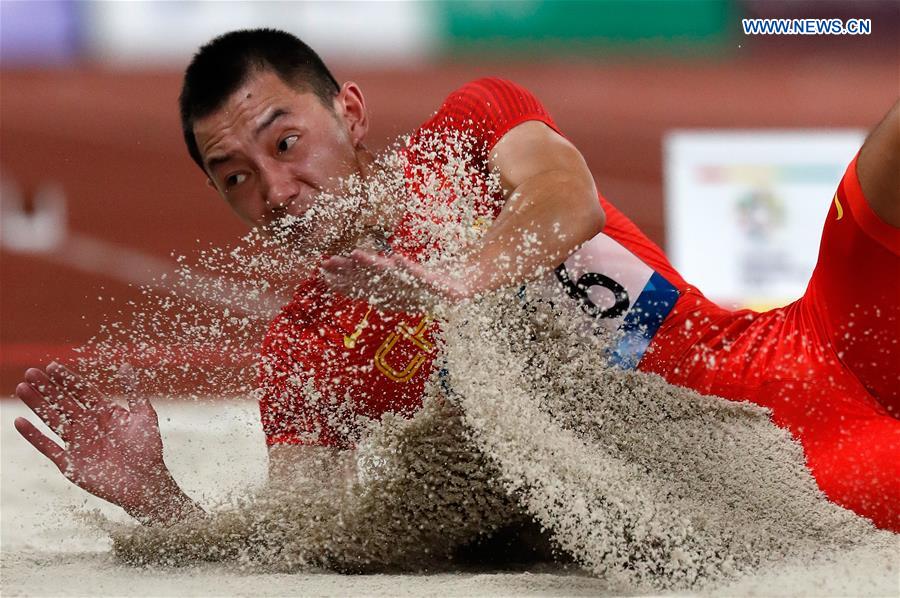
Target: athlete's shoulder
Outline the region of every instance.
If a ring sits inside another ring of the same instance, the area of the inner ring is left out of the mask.
[[[498,77],[482,77],[468,82],[449,93],[438,112],[497,113],[526,110],[546,112],[541,103],[530,90],[510,80]]]
[[[549,113],[533,93],[518,83],[498,77],[483,77],[470,81],[450,92],[432,118],[422,126],[420,130],[447,129],[461,130],[482,141],[489,150],[503,135],[516,125],[528,120],[538,120],[546,123],[554,129],[558,130]]]
[[[450,93],[445,101],[455,101],[466,98],[483,99],[507,99],[535,97],[528,89],[517,83],[505,78],[489,76],[470,80]]]

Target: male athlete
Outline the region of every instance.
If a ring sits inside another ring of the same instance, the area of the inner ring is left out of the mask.
[[[802,443],[808,464],[821,489],[833,501],[871,519],[880,527],[900,532],[900,396],[900,105],[894,106],[850,164],[833,198],[822,238],[819,260],[805,295],[787,307],[763,313],[721,310],[681,278],[660,250],[598,192],[584,160],[532,93],[501,79],[479,79],[453,92],[413,139],[435,132],[461,132],[473,139],[475,167],[499,175],[501,188],[490,228],[464,264],[465,277],[423,268],[417,261],[416,224],[404,213],[392,213],[389,197],[373,219],[352,227],[324,219],[318,235],[293,241],[321,247],[328,256],[317,273],[301,283],[294,298],[272,324],[263,346],[261,411],[273,475],[286,474],[295,462],[329,457],[355,444],[357,416],[376,418],[389,410],[409,415],[417,410],[434,355],[431,323],[415,311],[433,300],[461,301],[491,290],[517,286],[549,270],[587,312],[624,332],[614,355],[621,365],[659,374],[671,382],[734,400],[749,400],[773,409],[773,422],[788,429]],[[355,82],[337,83],[316,54],[295,37],[271,29],[228,33],[203,47],[187,69],[180,103],[187,148],[213,187],[251,226],[269,225],[287,215],[302,216],[341,176],[370,174],[375,160],[364,144],[369,122],[364,96]],[[148,523],[164,523],[202,512],[179,488],[164,463],[156,415],[147,398],[131,398],[127,410],[83,385],[74,373],[53,362],[45,370],[29,369],[15,393],[64,440],[65,449],[20,417],[17,430],[76,484]],[[365,297],[385,297],[391,310],[366,304]]]

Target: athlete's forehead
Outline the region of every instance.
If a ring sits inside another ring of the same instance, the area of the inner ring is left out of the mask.
[[[316,95],[311,91],[286,84],[273,72],[264,70],[254,74],[226,99],[221,107],[205,117],[196,120],[193,125],[194,133],[200,153],[207,167],[213,162],[219,162],[240,145],[255,140],[268,128],[284,118],[289,117],[303,119],[322,107]]]

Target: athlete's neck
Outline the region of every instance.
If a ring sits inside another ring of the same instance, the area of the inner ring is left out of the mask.
[[[359,245],[366,239],[373,239],[379,244],[384,244],[401,222],[404,213],[396,207],[400,204],[396,198],[386,195],[372,193],[369,197],[373,203],[365,208],[360,216],[362,220],[358,236],[353,240],[352,245]],[[380,166],[376,161],[374,154],[361,145],[357,150],[357,159],[361,176],[365,179],[378,176]]]

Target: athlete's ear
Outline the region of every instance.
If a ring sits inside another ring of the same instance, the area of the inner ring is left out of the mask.
[[[368,116],[364,97],[358,85],[351,81],[344,83],[335,99],[335,109],[342,118],[346,125],[354,147],[359,146],[368,131]]]

